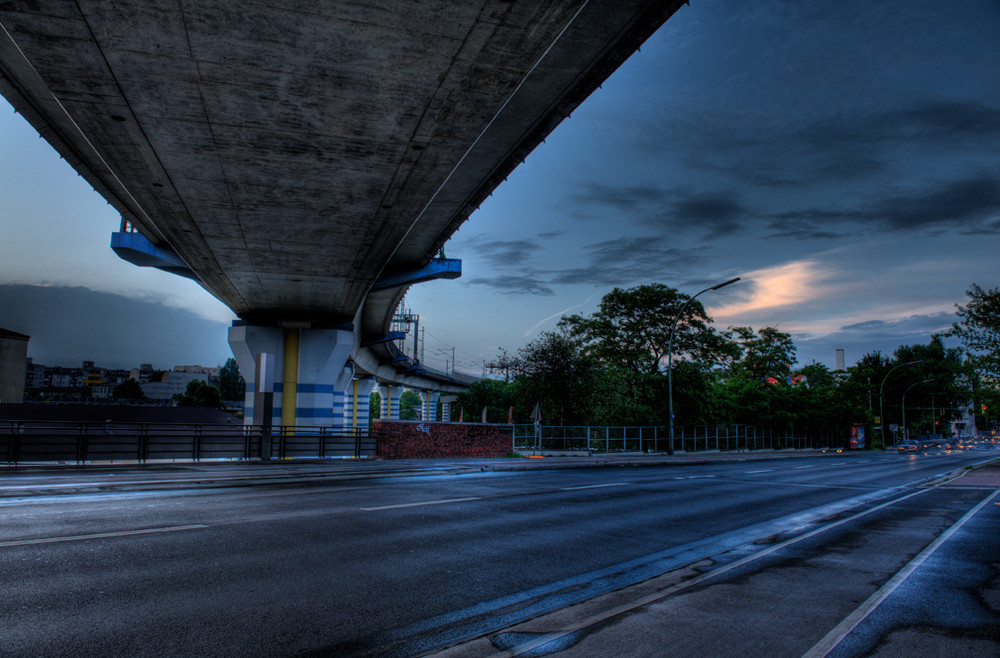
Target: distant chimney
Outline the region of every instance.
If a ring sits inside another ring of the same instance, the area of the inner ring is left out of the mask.
[[[836,349],[836,370],[843,371],[845,368],[845,358],[843,349]]]

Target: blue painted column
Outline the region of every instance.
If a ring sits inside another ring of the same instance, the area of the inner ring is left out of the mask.
[[[381,407],[380,418],[386,420],[399,420],[399,399],[404,389],[402,385],[396,385],[380,383],[379,388]]]
[[[266,420],[257,416],[260,411],[260,398],[269,393],[273,395],[272,412],[272,424],[280,425],[281,395],[280,377],[283,368],[284,346],[284,337],[282,329],[275,327],[264,327],[248,325],[237,320],[229,330],[228,341],[246,384],[244,418],[244,425],[264,425]],[[265,355],[265,361],[271,364],[268,369],[271,375],[269,381],[258,382],[258,365],[261,355]]]
[[[437,422],[437,403],[440,396],[440,391],[419,391],[422,402],[422,407],[423,411],[420,419],[427,422]]]
[[[359,428],[363,431],[367,431],[370,420],[370,395],[375,387],[376,383],[374,378],[361,378],[353,380],[348,392],[348,398],[345,405],[345,426],[352,429]]]
[[[343,389],[345,377],[349,382],[353,372],[347,365],[354,341],[353,332],[333,329],[287,329],[253,326],[237,322],[230,328],[229,341],[241,371],[248,383],[246,409],[254,409],[255,376],[248,373],[254,373],[257,354],[266,353],[274,355],[275,369],[273,424],[289,428],[343,425]],[[249,414],[245,416],[245,424],[260,424],[260,420]],[[336,393],[341,390],[338,413]]]

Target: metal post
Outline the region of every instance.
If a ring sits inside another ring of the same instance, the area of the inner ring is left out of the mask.
[[[883,391],[885,382],[890,374],[897,369],[906,366],[924,362],[922,359],[901,364],[889,370],[884,377],[880,386],[880,393],[879,397],[880,401],[880,436],[884,451],[886,447],[885,434],[885,420],[883,406]],[[896,447],[895,442],[892,448]]]
[[[672,353],[673,341],[678,321],[691,303],[700,295],[705,292],[717,290],[740,280],[740,277],[736,277],[727,281],[705,289],[690,297],[681,310],[674,318],[668,340],[668,402],[669,434],[670,438],[668,448],[668,453],[673,454],[674,450],[674,419],[672,395]]]

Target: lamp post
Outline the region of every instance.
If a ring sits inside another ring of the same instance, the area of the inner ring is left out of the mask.
[[[740,280],[740,277],[735,277],[722,283],[707,288],[700,291],[691,297],[674,317],[668,340],[668,403],[669,425],[669,439],[668,450],[671,455],[674,453],[674,418],[672,396],[672,349],[675,332],[678,322],[690,304],[700,295],[706,292],[717,290]]]
[[[902,425],[904,437],[904,440],[908,438],[908,434],[906,422],[905,417],[905,398],[910,389],[920,384],[930,382],[934,379],[926,379],[910,385],[903,393],[901,407],[902,405]]]
[[[883,451],[885,448],[885,422],[883,406],[883,392],[885,381],[892,372],[902,367],[924,362],[922,359],[901,364],[889,370],[884,377],[880,386],[880,433],[883,445]],[[894,442],[894,449],[896,446]]]

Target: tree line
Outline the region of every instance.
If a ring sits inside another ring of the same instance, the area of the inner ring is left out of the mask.
[[[871,431],[884,420],[887,432],[902,423],[904,396],[906,422],[911,434],[944,432],[971,407],[981,430],[997,419],[1000,402],[996,378],[1000,373],[1000,289],[985,290],[973,284],[966,306],[957,305],[957,322],[944,334],[929,336],[928,343],[899,346],[891,356],[873,350],[844,371],[834,371],[816,362],[796,368],[796,348],[790,335],[775,328],[742,326],[716,329],[701,303],[673,288],[657,283],[608,292],[593,315],[564,315],[555,331],[546,332],[511,354],[502,348],[495,362],[504,379],[481,379],[458,399],[467,416],[477,418],[485,406],[490,422],[506,422],[510,412],[515,423],[528,423],[537,403],[544,425],[669,425],[668,390],[671,378],[675,427],[747,424],[803,434],[847,431],[855,422],[868,425],[869,444],[882,445],[880,431]],[[962,347],[946,347],[944,338],[955,336]],[[668,365],[672,360],[672,376],[668,378]]]

